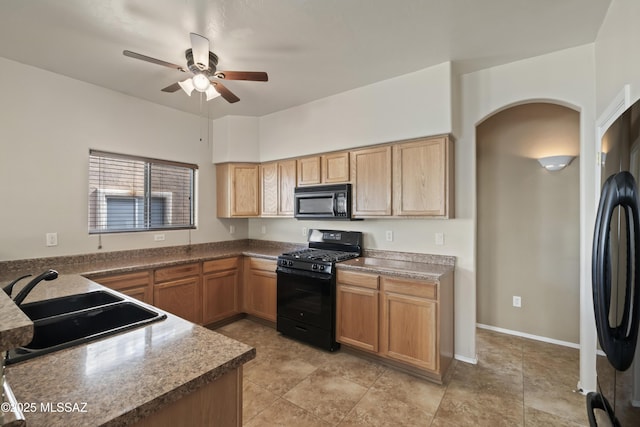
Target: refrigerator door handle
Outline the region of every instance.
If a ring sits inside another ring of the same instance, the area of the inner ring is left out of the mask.
[[[633,361],[637,341],[640,316],[640,278],[640,252],[634,249],[640,247],[640,227],[638,193],[635,180],[629,172],[623,171],[608,178],[603,187],[597,214],[593,247],[592,284],[594,310],[599,342],[612,366],[619,371],[626,371]],[[612,327],[609,320],[611,301],[612,270],[610,248],[611,222],[615,209],[619,206],[624,213],[626,236],[626,259],[624,312],[619,324]]]

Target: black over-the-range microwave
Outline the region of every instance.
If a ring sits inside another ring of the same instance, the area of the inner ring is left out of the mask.
[[[303,187],[296,187],[294,194],[294,217],[300,219],[331,219],[352,220],[352,188],[350,183],[345,184],[325,185]]]

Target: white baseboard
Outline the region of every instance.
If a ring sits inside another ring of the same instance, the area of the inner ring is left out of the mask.
[[[506,334],[511,335],[522,337],[534,340],[563,346],[577,349],[581,348],[579,344],[550,338],[516,331],[483,324],[478,323],[475,325],[479,328],[493,331]]]
[[[453,357],[457,360],[467,363],[473,364],[477,364],[478,363],[478,359],[477,356],[473,358],[457,354]]]

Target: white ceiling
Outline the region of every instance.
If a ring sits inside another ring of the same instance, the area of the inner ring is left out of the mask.
[[[224,84],[242,99],[233,105],[218,97],[206,104],[203,113],[213,118],[229,115],[260,116],[451,60],[457,72],[467,72],[593,42],[612,0],[1,0],[0,5],[0,56],[184,111],[201,114],[201,103],[197,92],[190,99],[184,92],[164,93],[160,89],[186,77],[182,72],[123,56],[121,51],[128,50],[185,66],[184,51],[190,47],[189,32],[196,32],[210,39],[212,50],[220,57],[218,70],[267,71],[269,83],[229,81]]]

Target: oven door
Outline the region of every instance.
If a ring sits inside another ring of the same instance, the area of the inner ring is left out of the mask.
[[[279,266],[277,270],[277,311],[278,317],[282,317],[322,329],[331,329],[333,315],[333,307],[335,282],[332,274],[323,274],[289,269]]]

